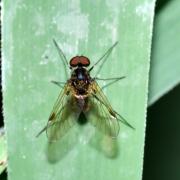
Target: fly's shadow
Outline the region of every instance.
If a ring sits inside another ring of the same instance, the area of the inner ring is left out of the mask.
[[[120,149],[119,151],[119,147],[118,144],[119,146],[117,139],[111,137],[103,134],[98,131],[95,131],[94,135],[89,142],[89,145],[94,149],[105,156],[106,157],[110,159],[116,159],[118,157],[119,153]]]
[[[46,148],[46,156],[49,163],[54,164],[60,161],[64,158],[76,147],[78,139],[78,135],[77,126],[74,126],[73,128],[69,130],[69,132],[64,135],[61,139],[55,142],[48,142]]]

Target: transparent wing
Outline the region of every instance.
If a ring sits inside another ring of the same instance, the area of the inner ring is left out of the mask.
[[[57,141],[59,139],[75,124],[76,120],[78,117],[79,112],[73,110],[72,108],[74,103],[73,102],[74,100],[72,96],[71,96],[67,99],[69,100],[64,100],[64,101],[60,103],[63,104],[63,105],[60,110],[59,110],[57,115],[55,115],[51,121],[49,119],[46,130],[47,136],[50,142]]]
[[[68,84],[65,84],[65,85],[59,96],[55,103],[51,113],[49,117],[47,125],[43,128],[37,136],[39,136],[42,132],[46,131],[47,136],[50,142],[52,142],[57,140],[60,138],[74,125],[78,115],[77,109],[73,109],[74,107],[74,100],[73,96],[69,93],[69,89],[70,89]]]
[[[115,111],[114,111],[106,97],[99,86],[96,81],[93,81],[91,86],[92,86],[93,93],[92,94],[90,98],[91,99],[90,102],[92,110],[89,119],[90,122],[95,125],[99,129],[106,134],[111,136],[112,137],[117,137],[120,128],[119,125],[119,121],[131,128],[134,129],[134,127],[129,124],[122,116]],[[96,117],[95,119],[95,115],[96,113]],[[94,118],[93,116],[94,113]]]
[[[97,83],[97,82],[94,81],[92,86],[93,86],[96,98],[100,100],[106,107],[111,115],[115,117],[122,123],[130,128],[135,130],[135,128],[122,116],[114,110],[113,109],[108,100],[101,89]]]
[[[114,138],[118,135],[120,127],[119,128],[119,123],[116,117],[114,117],[110,114],[108,110],[104,104],[98,100],[93,96],[92,95],[89,99],[89,103],[90,109],[88,113],[86,113],[87,118],[89,122],[93,124],[99,130],[104,133],[104,134]]]

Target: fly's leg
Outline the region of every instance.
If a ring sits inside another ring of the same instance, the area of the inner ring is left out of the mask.
[[[110,78],[99,78],[97,77],[93,79],[97,80],[110,81],[112,81],[106,84],[107,85],[102,86],[101,90],[102,88],[102,90],[111,85],[120,80],[124,79],[126,77],[124,76],[120,77]]]
[[[67,72],[68,63],[67,59],[65,55],[59,46],[55,39],[53,39],[53,42],[58,52],[59,56],[63,63],[65,72],[66,78],[68,77],[68,70]]]
[[[88,71],[90,72],[92,69],[93,71],[93,69],[97,64],[101,62],[101,63],[96,73],[95,77],[97,77],[97,76],[101,70],[104,64],[107,60],[109,56],[114,48],[118,43],[119,42],[115,42],[103,55],[103,56],[100,57],[91,67]]]
[[[65,83],[66,82],[53,81],[53,80],[50,82],[56,85],[61,88],[63,88]]]

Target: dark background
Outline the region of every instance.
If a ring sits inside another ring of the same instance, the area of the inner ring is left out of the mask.
[[[180,84],[171,91],[150,107],[148,108],[147,117],[147,123],[145,145],[144,165],[143,176],[143,180],[180,180],[180,139],[179,141],[180,133]],[[156,15],[161,12],[164,7],[167,6],[170,0],[157,0],[156,7]],[[153,46],[154,40],[152,46],[152,54],[153,52]]]
[[[144,163],[143,180],[180,180],[180,142],[179,138],[180,136],[180,85],[179,85],[149,108],[148,108],[146,133],[145,148]]]

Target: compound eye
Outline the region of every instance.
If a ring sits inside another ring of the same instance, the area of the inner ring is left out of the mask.
[[[79,61],[79,56],[75,56],[77,57],[73,57],[70,61],[70,66],[75,67],[78,65]]]
[[[81,65],[86,67],[90,65],[90,61],[87,57],[83,56],[80,56],[80,63],[83,64]]]
[[[83,56],[77,56],[73,57],[70,61],[70,66],[74,67],[79,66],[85,66],[85,67],[89,66],[90,62],[90,61],[87,57]]]

